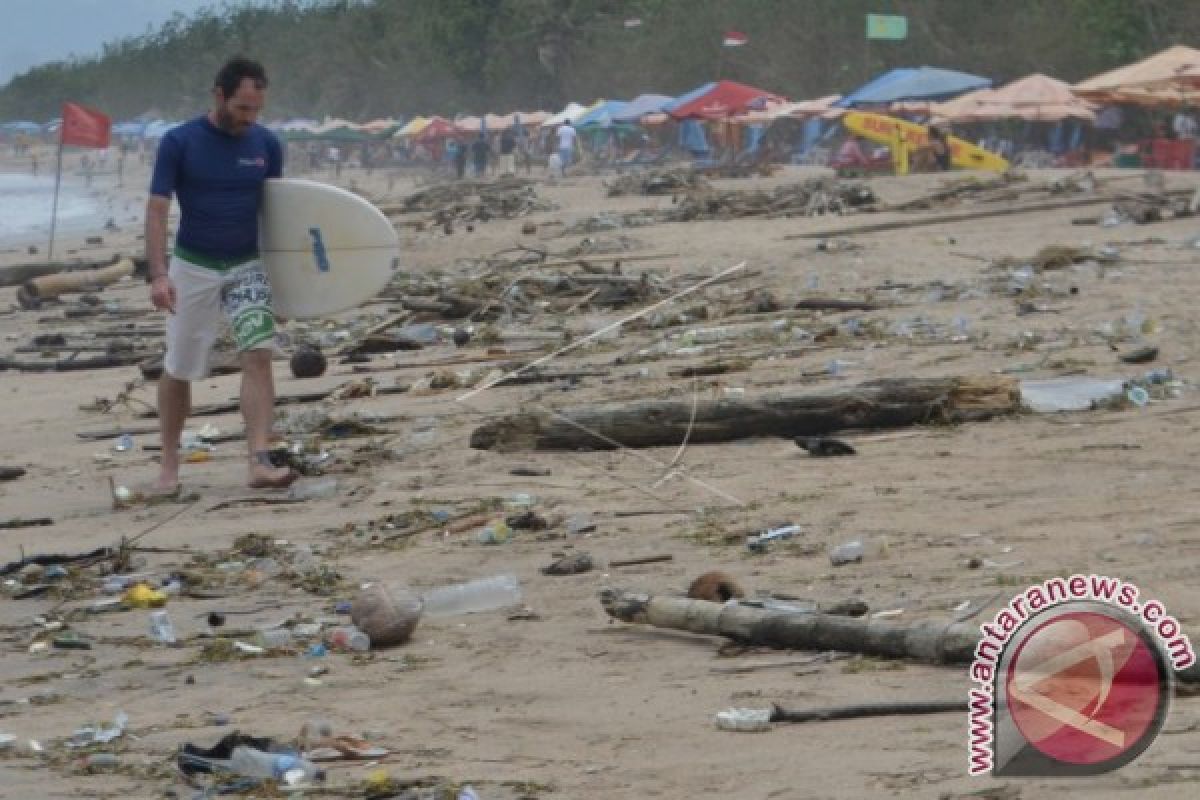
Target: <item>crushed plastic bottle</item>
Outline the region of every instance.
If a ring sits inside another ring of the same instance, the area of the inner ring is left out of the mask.
[[[1126,396],[1130,403],[1138,407],[1144,407],[1148,404],[1150,399],[1149,394],[1146,389],[1140,386],[1133,386],[1126,391]]]
[[[327,498],[336,495],[338,487],[338,479],[331,477],[296,482],[289,488],[288,499],[295,501],[303,501]]]
[[[423,614],[432,617],[490,611],[520,603],[522,598],[520,586],[516,577],[509,573],[468,582],[438,587],[427,592],[422,596]]]
[[[412,340],[421,344],[436,344],[440,339],[440,335],[438,330],[432,323],[418,323],[404,326],[394,331],[396,336]]]
[[[863,559],[865,548],[862,540],[853,540],[837,546],[830,552],[830,561],[833,566],[840,566],[852,563],[860,563]]]
[[[134,446],[133,437],[129,434],[122,434],[113,445],[114,452],[127,452],[132,450]]]
[[[153,640],[165,644],[175,644],[177,640],[174,628],[167,611],[161,610],[151,612],[150,617],[150,635]]]
[[[597,526],[590,514],[584,513],[571,515],[566,521],[566,527],[569,534],[575,535],[579,535],[590,532],[595,531]]]

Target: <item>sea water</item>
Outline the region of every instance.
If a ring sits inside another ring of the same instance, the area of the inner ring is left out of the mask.
[[[0,246],[36,241],[48,237],[54,204],[54,176],[0,173]],[[99,232],[108,218],[107,210],[81,181],[64,177],[60,187],[57,213],[57,230],[66,233],[91,228]]]

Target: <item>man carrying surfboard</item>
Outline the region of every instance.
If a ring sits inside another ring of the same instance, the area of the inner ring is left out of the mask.
[[[157,152],[146,213],[146,248],[153,306],[167,312],[165,366],[157,389],[162,444],[160,473],[154,489],[169,493],[179,487],[179,450],[181,433],[190,409],[190,382],[208,376],[210,353],[226,322],[233,330],[242,371],[241,406],[249,452],[247,484],[255,488],[287,487],[297,476],[292,470],[271,465],[268,448],[274,409],[274,389],[271,358],[275,327],[270,286],[258,254],[258,220],[264,180],[282,176],[282,146],[273,133],[255,123],[264,103],[267,78],[263,66],[245,58],[233,58],[216,75],[213,90],[214,106],[209,112],[167,132]],[[167,256],[167,222],[172,194],[178,198],[182,215],[172,254]]]

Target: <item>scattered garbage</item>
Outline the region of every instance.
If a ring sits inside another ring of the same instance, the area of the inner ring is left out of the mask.
[[[801,525],[789,524],[747,537],[746,544],[747,548],[753,552],[765,552],[768,548],[770,542],[789,538],[801,532]]]
[[[119,711],[115,716],[111,725],[106,727],[102,726],[85,726],[75,730],[70,738],[66,743],[67,747],[80,748],[100,744],[107,744],[123,736],[129,722],[129,717],[125,712]]]

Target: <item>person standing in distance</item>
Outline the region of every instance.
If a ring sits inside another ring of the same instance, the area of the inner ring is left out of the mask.
[[[573,157],[578,144],[577,133],[571,122],[567,120],[558,128],[556,133],[558,141],[558,154],[561,160],[561,168],[564,174],[566,169],[573,163]]]
[[[162,451],[156,491],[170,492],[178,490],[180,437],[191,406],[190,382],[209,375],[211,350],[227,322],[235,337],[242,373],[240,400],[249,452],[246,483],[252,488],[283,488],[298,476],[290,469],[272,466],[268,450],[274,407],[272,352],[275,327],[270,286],[258,256],[258,219],[265,179],[282,176],[283,149],[274,134],[255,123],[264,103],[267,80],[265,70],[259,63],[238,56],[221,67],[214,81],[212,110],[167,132],[157,151],[146,214],[146,248],[153,306],[167,312],[164,369],[157,388]],[[172,255],[167,256],[167,223],[172,194],[178,199],[181,215]]]

